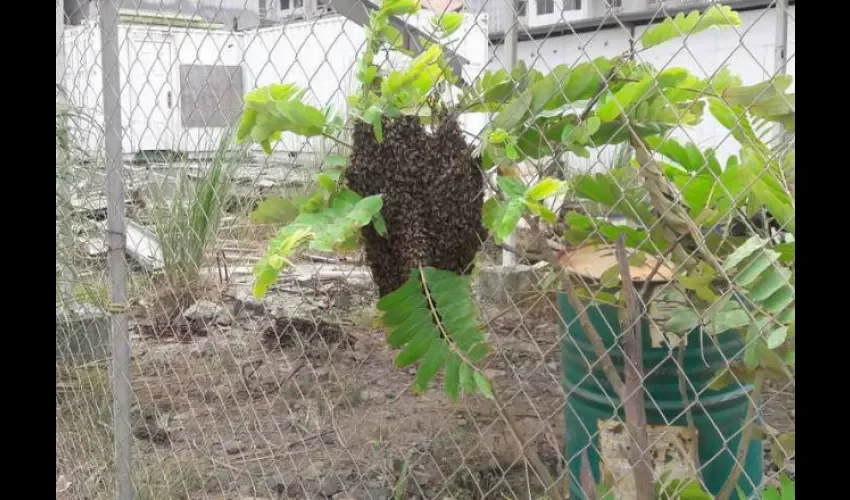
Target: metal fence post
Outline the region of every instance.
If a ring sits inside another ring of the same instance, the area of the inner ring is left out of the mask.
[[[513,0],[510,4],[509,15],[510,19],[509,30],[505,35],[504,42],[504,50],[508,64],[508,71],[513,71],[517,64],[518,58],[518,30],[520,29],[518,16],[519,4],[519,0]],[[504,249],[502,252],[502,267],[514,267],[516,264],[516,255],[510,250]],[[509,235],[506,241],[507,245],[512,249],[517,248],[517,235],[515,231]]]
[[[124,189],[123,183],[122,134],[120,99],[120,78],[118,28],[118,11],[114,0],[102,0],[100,7],[100,31],[102,51],[103,104],[104,114],[106,190],[107,195],[108,260],[110,281],[109,292],[111,320],[112,352],[111,380],[113,399],[113,412],[115,492],[117,500],[131,500],[133,496],[132,477],[132,439],[130,419],[131,389],[129,374],[130,353],[127,302],[127,273],[125,252]]]

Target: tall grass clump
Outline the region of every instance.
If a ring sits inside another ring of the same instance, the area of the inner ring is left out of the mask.
[[[155,232],[161,246],[165,275],[171,285],[189,285],[197,281],[208,250],[214,244],[218,230],[230,192],[232,168],[238,157],[238,151],[231,151],[232,135],[227,133],[220,142],[209,166],[197,179],[193,179],[184,167],[180,169],[175,196],[172,200],[159,199],[154,201],[155,221]]]

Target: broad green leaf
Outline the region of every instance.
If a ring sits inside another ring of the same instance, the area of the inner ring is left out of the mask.
[[[651,77],[645,77],[641,81],[628,83],[605,102],[598,107],[596,111],[596,116],[603,122],[610,122],[619,117],[621,113],[628,113],[633,103],[637,102],[645,96],[654,81]]]
[[[487,398],[491,400],[495,400],[491,387],[490,382],[487,377],[480,372],[475,370],[474,375],[475,384],[479,391]]]
[[[771,80],[748,86],[736,86],[725,89],[721,94],[724,100],[731,106],[738,106],[749,107],[765,101],[770,100],[777,96],[782,97],[784,93],[791,85],[793,78],[789,75],[778,75]]]
[[[484,226],[491,232],[495,232],[497,223],[501,220],[501,215],[503,211],[503,206],[496,197],[491,197],[484,202],[482,209],[482,221]]]
[[[708,323],[706,326],[706,332],[712,335],[717,335],[741,328],[750,324],[752,320],[750,315],[743,309],[732,309],[734,310],[719,311],[708,318]]]
[[[461,359],[456,355],[450,353],[448,359],[444,372],[444,389],[446,393],[453,401],[457,401],[460,395],[460,371]]]
[[[533,215],[539,217],[544,221],[550,224],[555,224],[557,221],[557,215],[551,210],[541,203],[535,201],[525,200],[525,204]]]
[[[498,176],[497,181],[497,185],[508,198],[520,198],[525,196],[526,188],[521,182],[515,178],[507,176]]]
[[[724,270],[729,271],[737,266],[745,259],[764,247],[769,241],[758,236],[752,236],[744,243],[736,249],[733,253],[728,256],[723,264]]]
[[[325,157],[324,162],[327,165],[337,167],[345,167],[347,163],[347,159],[344,155],[332,154]]]
[[[432,343],[430,348],[416,374],[414,382],[414,388],[421,392],[425,391],[430,383],[436,375],[439,370],[446,362],[449,352],[449,348],[447,343],[440,341]]]
[[[498,239],[502,241],[508,237],[515,229],[523,214],[525,206],[524,200],[520,198],[510,199],[506,206],[502,218],[499,222],[496,235]]]
[[[787,308],[794,300],[795,291],[793,287],[786,286],[780,288],[773,294],[761,303],[761,307],[768,313],[773,314],[777,314]]]
[[[640,40],[644,48],[652,47],[681,36],[692,35],[705,30],[713,26],[740,26],[740,16],[729,7],[721,5],[712,5],[702,13],[697,10],[692,11],[686,15],[682,13],[677,14],[674,18],[667,18],[661,23],[646,30]]]
[[[507,140],[509,136],[508,132],[503,129],[495,129],[490,133],[488,137],[488,141],[492,144],[502,144]]]
[[[571,70],[562,87],[565,94],[569,102],[580,101],[590,99],[602,89],[604,79],[614,66],[615,62],[611,59],[603,57],[599,57],[589,62],[582,63],[577,65]]]
[[[563,194],[566,190],[566,182],[549,177],[547,177],[540,180],[525,193],[526,197],[532,200],[541,201],[554,195],[559,194]]]
[[[793,481],[784,473],[780,474],[781,492],[781,496],[782,500],[795,500],[795,485]]]
[[[757,282],[753,284],[748,297],[757,302],[761,302],[765,300],[776,292],[782,287],[787,287],[790,275],[790,271],[782,268],[773,268],[761,275]]]
[[[273,223],[282,224],[287,224],[291,222],[298,216],[299,210],[297,201],[276,196],[271,196],[259,202],[256,208],[251,212],[250,219],[253,224],[269,224]]]
[[[788,330],[788,326],[783,326],[772,330],[767,334],[766,341],[767,347],[770,349],[775,349],[783,344],[787,338]]]
[[[503,129],[511,132],[524,122],[532,102],[532,95],[530,91],[524,91],[512,99],[496,117],[493,121],[491,125],[493,129]]]
[[[699,326],[700,322],[698,315],[692,310],[688,308],[679,308],[672,314],[664,326],[665,329],[676,333],[687,333]]]
[[[394,363],[396,367],[401,368],[406,367],[422,358],[428,351],[433,343],[439,341],[439,336],[437,332],[430,329],[424,328],[414,335],[414,337],[405,346],[395,359]]]
[[[734,278],[735,283],[740,286],[749,286],[774,264],[780,255],[770,250],[764,250],[747,263]]]
[[[474,375],[474,370],[472,366],[466,363],[462,363],[459,370],[459,377],[461,386],[464,391],[470,394],[475,393],[477,388]]]
[[[383,37],[387,44],[394,48],[400,48],[403,44],[403,37],[401,33],[394,27],[388,24],[383,24],[380,29],[381,35]]]
[[[358,226],[364,226],[369,224],[375,215],[379,213],[383,205],[382,195],[374,195],[361,199],[357,203],[348,215],[348,218],[356,222]]]
[[[446,12],[437,18],[432,18],[432,24],[437,19],[436,23],[445,34],[449,35],[453,33],[462,26],[463,20],[463,14],[458,12]]]
[[[389,16],[398,16],[411,15],[416,13],[420,10],[421,4],[415,0],[384,0],[379,11],[382,13]]]

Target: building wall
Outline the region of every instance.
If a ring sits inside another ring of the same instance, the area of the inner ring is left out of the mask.
[[[203,84],[182,90],[188,65],[240,67],[242,78],[239,93],[260,86],[284,81],[294,83],[307,90],[307,99],[319,106],[330,105],[344,112],[346,108],[346,98],[353,90],[356,60],[363,48],[364,29],[338,15],[314,21],[306,21],[248,31],[221,31],[134,25],[119,27],[119,43],[123,137],[123,151],[128,154],[143,150],[176,150],[199,152],[214,150],[225,128],[218,126],[196,127],[197,121],[186,117],[186,91],[196,95],[205,88]],[[62,79],[70,94],[70,101],[88,112],[99,124],[102,120],[102,83],[99,29],[94,22],[66,28],[64,34],[66,68]],[[488,39],[486,27],[467,19],[466,25],[455,34],[457,52],[471,62],[463,71],[468,75],[478,74],[488,59]],[[304,148],[304,140],[290,135],[283,137],[279,150],[297,152]],[[90,150],[97,150],[101,137],[89,126],[80,138]],[[223,98],[214,91],[202,99],[208,106]],[[206,87],[217,86],[222,94],[231,90],[223,87],[221,77]],[[474,127],[483,127],[480,117],[467,117]],[[407,64],[401,57],[394,64]]]
[[[774,71],[775,10],[768,9],[740,12],[741,26],[735,29],[713,29],[640,52],[639,58],[660,68],[671,67],[684,67],[701,77],[709,77],[722,66],[727,66],[742,78],[745,84],[755,84],[771,77]],[[518,57],[529,66],[545,72],[560,64],[572,65],[602,56],[611,57],[622,53],[629,48],[630,33],[621,26],[592,32],[519,42]],[[715,120],[706,114],[705,123],[676,134],[681,138],[703,146],[716,145],[720,158],[737,153],[740,147]],[[795,7],[791,5],[788,28],[788,74],[795,75]],[[571,157],[571,164],[580,165],[584,168],[605,163],[613,155],[609,148],[586,160]],[[495,70],[508,66],[502,45],[492,47],[488,69]],[[635,28],[637,38],[646,30],[646,26]]]

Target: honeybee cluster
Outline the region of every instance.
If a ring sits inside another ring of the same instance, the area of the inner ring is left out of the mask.
[[[450,115],[443,118],[433,131],[426,131],[416,116],[407,116],[383,121],[384,139],[378,143],[370,124],[356,123],[353,134],[353,150],[345,176],[349,187],[363,197],[382,193],[384,201],[382,210],[388,234],[380,236],[371,225],[364,228],[362,235],[367,261],[381,296],[389,294],[407,281],[410,270],[419,266],[428,266],[460,273],[468,273],[486,234],[481,222],[484,182],[479,160],[473,157],[471,148],[465,141],[456,116]]]

